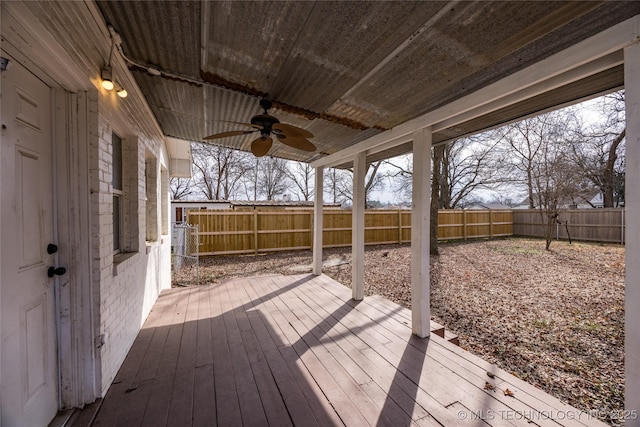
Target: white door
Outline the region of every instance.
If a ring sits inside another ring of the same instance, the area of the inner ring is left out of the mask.
[[[7,71],[1,72],[1,145],[0,149],[1,239],[0,295],[1,303],[1,423],[2,427],[19,426],[46,426],[56,414],[58,408],[57,387],[56,340],[53,279],[48,277],[48,268],[53,265],[54,255],[48,254],[47,245],[53,242],[52,156],[51,89],[25,68],[12,60]]]

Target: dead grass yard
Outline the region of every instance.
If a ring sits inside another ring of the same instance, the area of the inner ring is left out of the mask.
[[[460,337],[461,346],[568,403],[584,411],[597,410],[610,415],[604,420],[613,425],[622,425],[615,418],[615,412],[624,410],[624,247],[582,243],[553,242],[550,253],[544,250],[544,240],[510,238],[510,239],[441,244],[439,257],[431,257],[431,302],[432,318]],[[406,307],[410,307],[410,246],[368,246],[365,255],[365,294],[379,294]],[[207,284],[227,278],[267,274],[296,274],[310,270],[311,255],[308,251],[252,256],[224,256],[203,258],[201,262],[201,276]],[[351,283],[350,248],[324,250],[324,258],[338,265],[324,268],[324,273],[349,287]]]

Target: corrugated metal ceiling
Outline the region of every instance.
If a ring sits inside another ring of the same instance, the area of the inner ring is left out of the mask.
[[[331,154],[466,95],[639,13],[640,2],[565,2],[512,2],[456,1],[443,2],[251,1],[98,1],[105,19],[121,36],[124,55],[141,65],[156,67],[167,73],[161,77],[148,74],[145,69],[132,66],[133,73],[166,135],[196,141],[210,134],[239,128],[231,122],[248,122],[253,115],[260,113],[259,97],[268,97],[275,101],[271,113],[283,122],[306,128],[315,135],[316,153],[303,152],[276,143],[269,154],[307,162],[319,153]],[[622,85],[622,72],[613,70],[452,128],[433,135],[436,142],[490,127],[561,103]],[[216,139],[215,143],[248,151],[251,137]],[[377,157],[408,149],[404,145]]]

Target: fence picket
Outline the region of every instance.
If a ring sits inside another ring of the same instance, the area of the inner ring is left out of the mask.
[[[624,220],[624,208],[600,208],[596,209],[581,209],[561,210],[558,219],[563,225],[558,227],[556,232],[558,239],[568,239],[565,223],[567,223],[571,237],[576,240],[619,243],[624,244],[625,225]],[[544,237],[544,231],[540,211],[527,209],[528,210],[514,210],[512,219],[513,223],[513,235],[536,237]]]

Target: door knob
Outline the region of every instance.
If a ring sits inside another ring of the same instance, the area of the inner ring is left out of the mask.
[[[62,275],[66,273],[66,268],[62,267],[54,267],[52,266],[48,268],[48,277],[51,278],[55,275]]]
[[[51,255],[52,254],[56,253],[58,250],[58,246],[54,244],[51,243],[47,245],[47,253]]]

